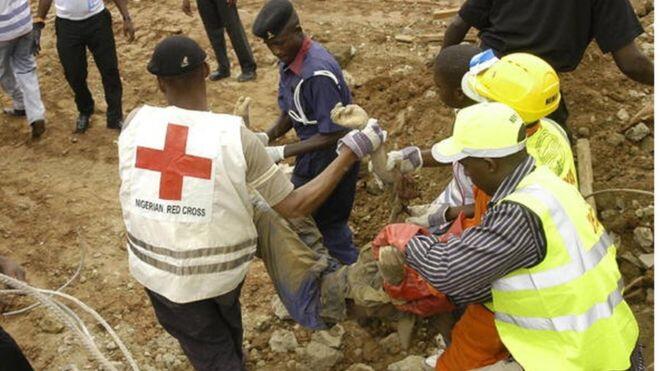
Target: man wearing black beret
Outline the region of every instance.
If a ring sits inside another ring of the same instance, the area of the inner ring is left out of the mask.
[[[278,104],[281,111],[277,121],[262,136],[268,135],[267,141],[271,142],[285,135],[292,127],[301,141],[281,146],[266,147],[272,159],[277,162],[287,157],[297,156],[292,181],[296,187],[302,186],[324,170],[336,156],[334,149],[337,141],[347,129],[331,121],[330,112],[337,103],[350,104],[351,94],[338,63],[326,49],[306,36],[301,27],[296,11],[288,0],[268,0],[253,22],[253,33],[264,41],[273,54],[279,59],[280,80],[278,94]],[[357,258],[357,250],[353,243],[348,221],[354,200],[359,164],[355,164],[342,180],[327,202],[313,215],[331,255],[345,264],[354,263]]]

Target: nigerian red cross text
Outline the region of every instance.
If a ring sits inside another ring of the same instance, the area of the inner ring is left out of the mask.
[[[188,127],[174,124],[168,124],[164,149],[162,150],[138,146],[136,156],[136,168],[156,171],[161,172],[159,194],[159,198],[166,200],[182,200],[182,193],[183,179],[185,176],[206,179],[211,179],[212,163],[211,159],[186,154],[186,150],[188,134]]]

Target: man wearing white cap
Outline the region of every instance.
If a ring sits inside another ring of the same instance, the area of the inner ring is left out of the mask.
[[[544,166],[536,167],[535,160],[526,153],[524,122],[514,110],[501,103],[481,103],[458,111],[452,136],[433,146],[433,159],[445,163],[459,161],[474,184],[492,197],[481,224],[465,231],[461,237],[440,243],[434,236],[415,236],[406,246],[405,261],[436,289],[444,293],[458,306],[474,303],[485,303],[494,313],[498,334],[510,353],[524,369],[551,369],[564,370],[609,369],[624,370],[636,365],[640,350],[635,346],[639,332],[634,316],[621,295],[622,279],[615,260],[616,248],[593,211],[574,187],[563,181]]]

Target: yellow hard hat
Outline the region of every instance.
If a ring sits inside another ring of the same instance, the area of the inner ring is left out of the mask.
[[[463,78],[462,84],[463,92],[472,99],[479,102],[488,101],[500,102],[510,106],[517,111],[525,123],[532,123],[546,116],[556,110],[561,100],[559,79],[557,74],[551,66],[539,57],[526,53],[513,53],[493,62],[486,68],[472,68]]]
[[[455,162],[467,157],[488,158],[501,158],[520,151],[525,148],[526,140],[519,141],[520,132],[524,125],[523,121],[516,111],[503,103],[491,102],[485,102],[470,106],[458,111],[454,124],[452,136],[433,145],[431,152],[434,159],[441,163]]]

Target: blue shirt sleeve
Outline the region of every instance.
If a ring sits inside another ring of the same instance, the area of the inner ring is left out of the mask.
[[[329,134],[348,130],[348,129],[333,122],[330,117],[330,112],[338,102],[342,102],[339,88],[332,79],[325,76],[315,76],[305,81],[301,92],[304,108],[309,111],[308,119],[318,121],[318,132],[322,134]]]

